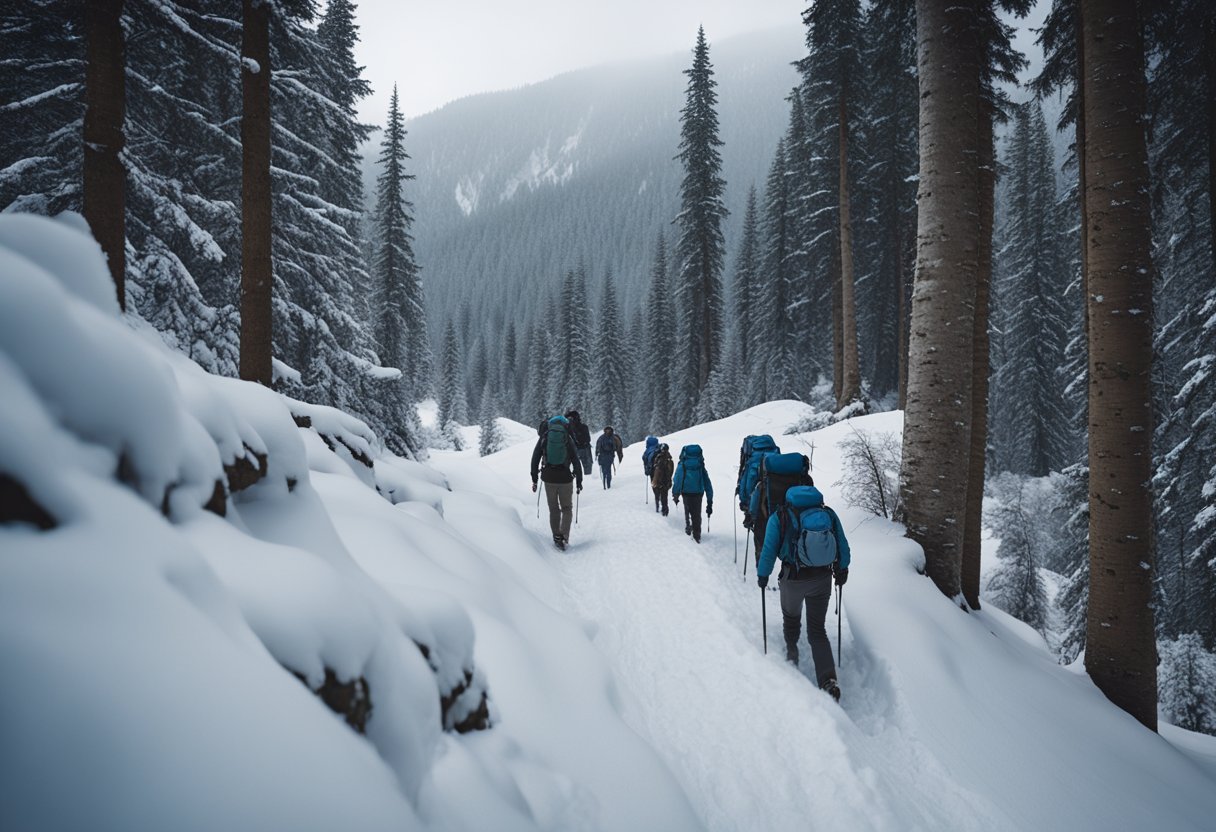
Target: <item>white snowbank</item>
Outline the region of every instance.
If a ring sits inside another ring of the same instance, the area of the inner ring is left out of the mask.
[[[257,385],[210,376],[166,347],[140,322],[119,319],[97,246],[54,220],[6,215],[0,218],[0,249],[0,480],[6,497],[0,516],[0,826],[6,829],[456,829],[687,828],[696,824],[682,793],[656,754],[625,726],[615,711],[611,673],[580,627],[562,612],[557,579],[538,553],[538,541],[498,499],[450,485],[440,472],[387,454],[364,424],[343,413],[290,400]],[[309,690],[331,684],[366,693],[371,705],[362,737]],[[651,797],[628,809],[626,794]]]

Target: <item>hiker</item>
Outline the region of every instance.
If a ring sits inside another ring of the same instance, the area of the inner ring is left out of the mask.
[[[740,452],[740,463],[736,491],[739,508],[743,515],[743,526],[752,533],[755,543],[754,557],[758,560],[763,544],[766,516],[761,522],[757,522],[750,509],[751,498],[760,476],[760,463],[767,454],[780,453],[780,450],[770,435],[755,435],[744,438]]]
[[[777,452],[765,454],[760,458],[755,483],[750,495],[745,521],[750,518],[755,539],[755,553],[757,565],[764,544],[769,516],[786,502],[789,489],[798,486],[814,486],[814,481],[809,472],[811,462],[807,456],[796,452],[784,454]]]
[[[706,502],[706,516],[712,516],[713,498],[713,488],[704,461],[702,451],[699,445],[687,445],[681,450],[679,461],[674,473],[672,487],[673,501],[678,506],[682,495],[685,501],[686,534],[691,535],[696,543],[701,543],[701,509],[703,498]]]
[[[568,422],[564,416],[554,416],[548,421],[547,429],[539,438],[532,454],[531,465],[532,490],[536,493],[538,486],[538,470],[540,479],[544,482],[551,529],[555,545],[563,551],[568,543],[573,513],[573,495],[576,489],[581,494],[583,471],[578,461]]]
[[[652,456],[650,482],[655,498],[656,513],[661,511],[662,516],[668,516],[668,493],[673,484],[674,464],[667,443],[658,444],[655,454]]]
[[[607,489],[611,487],[614,459],[614,455],[619,461],[623,461],[623,445],[611,426],[606,426],[601,436],[597,441],[595,450],[597,460],[601,470],[603,488]]]
[[[582,420],[578,411],[572,409],[565,414],[570,423],[570,431],[577,453],[577,457],[583,467],[583,474],[590,475],[592,467],[592,459],[591,440],[589,428]]]
[[[648,479],[652,474],[652,470],[653,460],[659,449],[659,438],[653,435],[647,435],[645,442],[645,447],[642,454],[643,472]]]
[[[802,609],[805,602],[808,635],[818,686],[838,701],[841,695],[825,623],[832,590],[833,576],[838,587],[847,581],[850,562],[850,549],[838,516],[824,502],[822,493],[814,486],[793,486],[786,492],[784,505],[768,518],[763,552],[757,568],[758,586],[765,588],[778,556],[782,561],[780,576],[780,596],[787,661],[797,664]]]

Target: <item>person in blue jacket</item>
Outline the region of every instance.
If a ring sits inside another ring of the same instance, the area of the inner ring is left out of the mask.
[[[824,502],[822,493],[814,486],[795,486],[787,491],[785,509],[774,511],[769,518],[757,571],[759,587],[766,588],[777,558],[783,560],[780,575],[780,596],[787,661],[797,664],[802,610],[805,603],[808,636],[819,687],[838,701],[841,695],[825,623],[832,590],[832,580],[840,587],[847,581],[850,562],[850,549],[838,516]]]
[[[691,535],[696,543],[701,543],[701,511],[702,501],[706,501],[706,514],[711,517],[713,502],[713,488],[704,463],[702,450],[699,445],[687,445],[681,450],[672,483],[672,492],[675,504],[679,505],[682,496],[685,501],[686,534]]]

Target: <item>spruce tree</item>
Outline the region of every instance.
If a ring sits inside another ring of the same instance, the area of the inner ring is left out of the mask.
[[[438,419],[440,427],[444,427],[449,423],[468,424],[468,407],[465,391],[463,362],[454,322],[449,322],[444,335],[442,354],[442,373],[439,386]]]
[[[794,362],[794,330],[790,312],[795,268],[798,261],[794,254],[798,246],[795,205],[790,192],[793,177],[789,176],[785,138],[778,143],[766,182],[762,223],[762,244],[760,275],[752,295],[749,315],[752,325],[746,335],[751,362],[756,371],[749,378],[749,397],[755,403],[796,396]],[[793,106],[791,126],[801,124],[800,108]]]
[[[676,361],[675,348],[675,329],[677,322],[670,296],[670,279],[664,234],[660,232],[656,242],[645,311],[646,345],[641,368],[645,375],[642,380],[650,403],[649,428],[652,432],[666,432],[677,424],[672,408],[673,367]]]
[[[593,368],[592,397],[595,417],[605,425],[611,425],[623,434],[628,428],[627,373],[629,357],[624,345],[625,334],[617,300],[615,285],[611,272],[605,274],[600,306],[597,315]]]
[[[681,138],[678,157],[685,172],[680,186],[681,206],[675,222],[679,230],[676,251],[677,276],[675,294],[681,314],[679,354],[682,359],[681,370],[674,380],[674,413],[682,420],[689,415],[718,359],[722,304],[721,276],[725,248],[722,225],[728,213],[723,200],[725,183],[721,176],[721,161],[716,85],[703,28],[699,28],[691,67],[683,72],[688,78],[685,104],[681,112]]]
[[[479,455],[483,457],[497,452],[502,449],[503,440],[502,433],[497,421],[498,410],[497,397],[493,388],[488,382],[483,389],[481,397],[480,437],[479,444]]]
[[[754,372],[766,372],[767,368],[755,365],[749,348],[756,328],[763,329],[764,322],[756,317],[756,295],[760,289],[762,244],[760,237],[760,223],[756,189],[754,185],[749,189],[741,238],[735,264],[733,283],[731,336],[727,351],[733,350],[731,358],[734,364],[730,373],[734,376],[731,410],[742,409],[753,404],[743,383],[743,379],[750,379]]]

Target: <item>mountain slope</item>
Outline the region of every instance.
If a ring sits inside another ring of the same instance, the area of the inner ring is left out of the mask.
[[[665,57],[580,70],[520,89],[470,96],[410,122],[407,148],[412,157],[410,197],[418,210],[415,232],[432,317],[452,316],[466,298],[472,305],[473,319],[497,332],[506,318],[530,321],[544,297],[540,290],[555,284],[566,270],[584,261],[591,270],[593,290],[606,268],[616,274],[626,312],[640,303],[649,259],[659,230],[669,230],[678,204],[680,166],[676,160],[688,52]],[[740,228],[748,187],[761,182],[786,119],[785,97],[797,80],[791,62],[803,54],[802,28],[795,26],[732,38],[710,46],[718,87],[728,208],[732,213],[727,230],[728,253]]]

